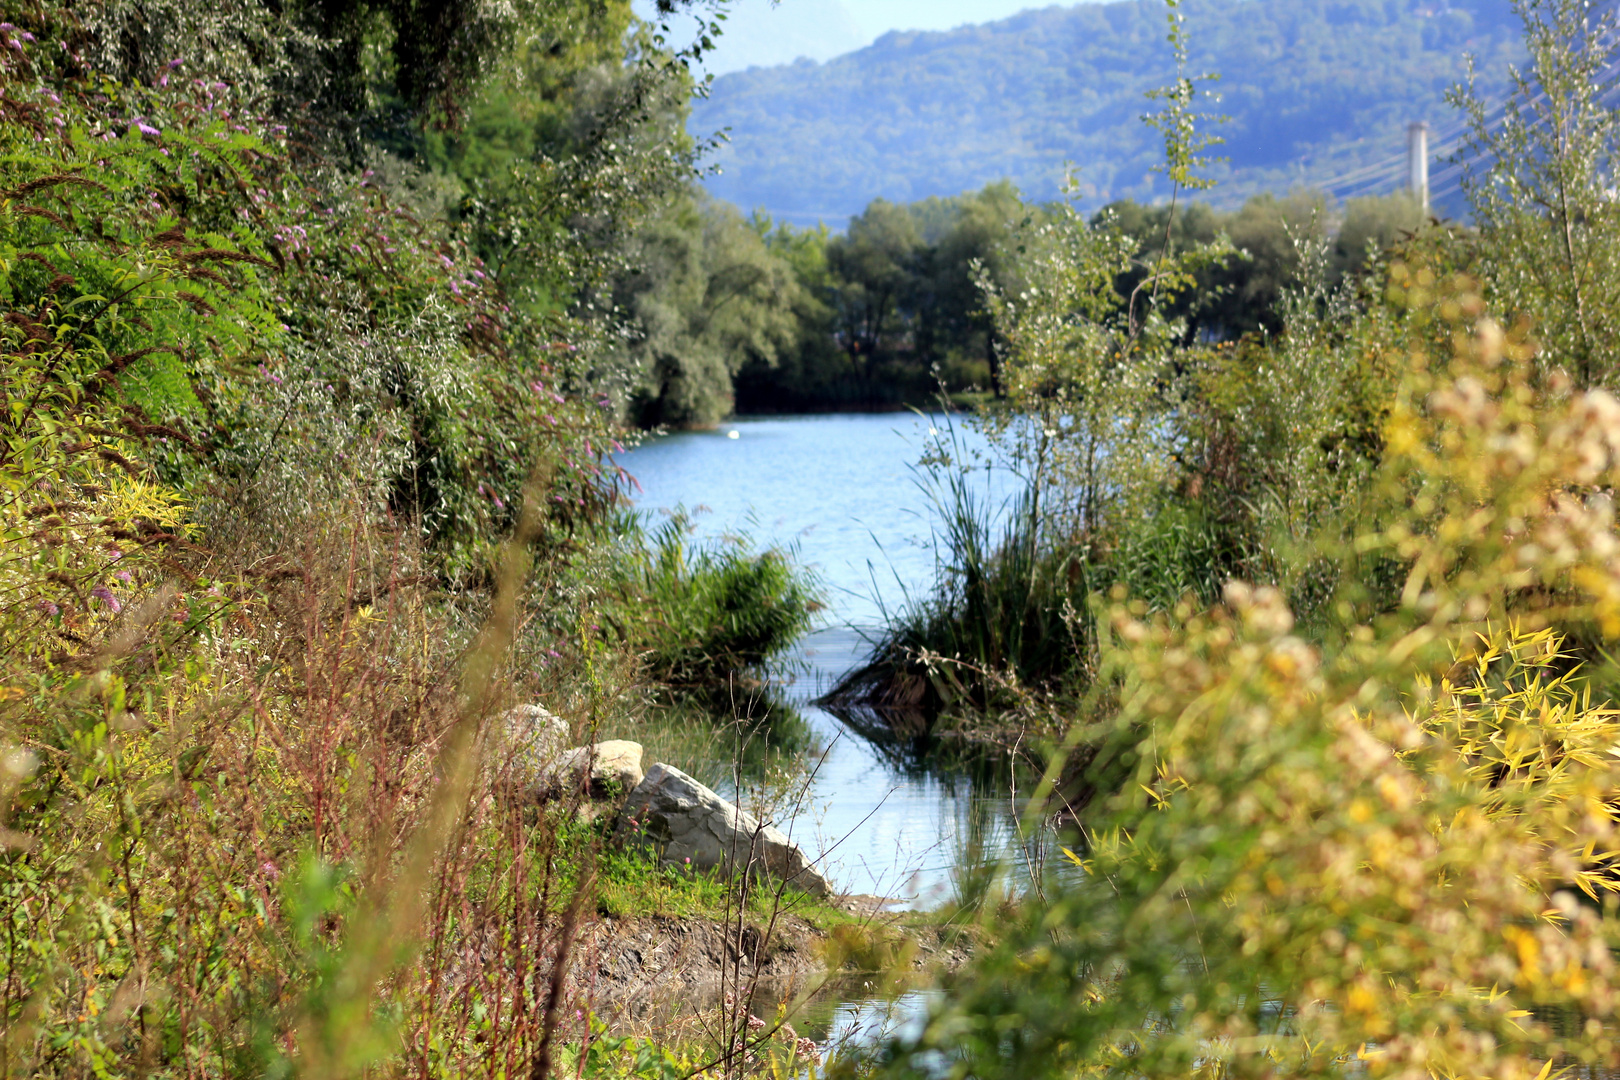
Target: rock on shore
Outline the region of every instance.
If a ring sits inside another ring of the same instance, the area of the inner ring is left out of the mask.
[[[763,872],[818,897],[830,896],[833,890],[798,846],[775,826],[762,823],[680,770],[666,764],[655,764],[631,793],[619,817],[618,836],[655,844],[665,864],[688,864],[697,869],[725,868],[728,873]]]
[[[547,775],[553,785],[561,789],[583,781],[588,770],[589,776],[589,793],[594,798],[601,799],[629,793],[645,779],[642,767],[643,749],[641,743],[625,740],[610,740],[563,751],[547,769]]]

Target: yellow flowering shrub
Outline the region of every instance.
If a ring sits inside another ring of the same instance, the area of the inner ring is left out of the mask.
[[[1412,308],[1435,311],[1452,334],[1454,357],[1438,361],[1417,344],[1400,361],[1407,374],[1384,429],[1386,455],[1359,536],[1324,552],[1345,569],[1332,602],[1343,631],[1316,643],[1299,636],[1280,592],[1232,582],[1218,608],[1200,612],[1189,602],[1158,616],[1120,596],[1110,614],[1104,679],[1121,706],[1099,741],[1095,727],[1077,727],[1069,741],[1089,744],[1083,783],[1115,794],[1086,808],[1071,876],[1053,880],[1010,921],[989,927],[1000,941],[961,977],[916,1044],[894,1047],[892,1068],[947,1067],[957,1076],[1281,1077],[1316,1076],[1529,1078],[1620,1062],[1612,1020],[1615,1004],[1616,716],[1560,651],[1560,627],[1594,625],[1620,633],[1620,554],[1608,492],[1620,478],[1620,401],[1532,374],[1528,341],[1492,323],[1468,281],[1440,283],[1413,279]]]

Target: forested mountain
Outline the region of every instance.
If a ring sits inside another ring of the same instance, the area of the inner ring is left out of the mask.
[[[731,142],[717,157],[723,171],[708,184],[712,193],[746,208],[763,207],[785,221],[839,225],[878,195],[898,202],[959,193],[1007,177],[1037,200],[1058,194],[1066,160],[1074,163],[1087,205],[1156,195],[1159,135],[1141,122],[1145,92],[1174,78],[1161,0],[1035,9],[999,22],[936,33],[889,33],[869,47],[822,64],[806,62],[723,75],[693,112],[692,132],[730,129]],[[1259,191],[1310,185],[1340,196],[1387,193],[1404,183],[1406,126],[1419,119],[1432,125],[1440,154],[1460,126],[1443,98],[1448,86],[1466,77],[1468,53],[1475,55],[1488,92],[1500,85],[1507,64],[1521,55],[1517,21],[1503,0],[1186,0],[1193,72],[1219,72],[1225,158],[1217,198],[1234,204]],[[1453,178],[1438,160],[1434,187],[1442,200],[1455,190]]]

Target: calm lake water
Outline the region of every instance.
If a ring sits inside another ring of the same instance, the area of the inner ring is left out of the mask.
[[[947,418],[902,413],[733,420],[716,432],[674,434],[652,440],[619,459],[640,484],[637,509],[654,513],[684,508],[694,516],[700,539],[746,534],[758,545],[776,544],[796,549],[798,561],[820,573],[830,596],[822,627],[803,646],[810,670],[789,688],[789,696],[811,726],[824,753],[815,775],[810,812],[782,825],[808,851],[825,858],[826,875],[843,891],[901,898],[924,907],[948,898],[952,867],[970,830],[1003,835],[1008,825],[1007,795],[976,787],[968,776],[898,763],[826,712],[808,704],[865,656],[867,637],[881,625],[883,613],[929,592],[935,580],[934,509],[914,467],[932,443],[953,438]],[[1013,485],[1004,475],[984,474],[985,492],[998,505]],[[955,429],[957,450],[982,449],[971,433]]]

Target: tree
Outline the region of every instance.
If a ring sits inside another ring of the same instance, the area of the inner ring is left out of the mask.
[[[1428,221],[1423,206],[1413,194],[1403,192],[1390,195],[1349,199],[1345,206],[1343,222],[1335,238],[1330,255],[1330,277],[1336,283],[1354,275],[1366,264],[1369,254],[1390,250],[1403,239],[1420,231]]]
[[[635,379],[631,412],[641,426],[710,427],[733,410],[732,379],[750,358],[769,365],[797,341],[798,325],[793,313],[802,291],[791,266],[767,245],[762,227],[743,219],[732,206],[694,196],[680,199],[633,240],[630,268],[617,280],[613,295],[615,307],[629,316],[628,339],[622,348]]]
[[[926,254],[919,278],[917,349],[932,362],[942,363],[947,383],[983,382],[997,394],[1001,388],[994,322],[984,302],[979,283],[981,274],[1005,287],[1008,283],[1010,244],[1018,225],[1033,220],[1033,209],[1026,206],[1011,181],[1001,181],[953,201],[955,214]],[[982,368],[983,380],[972,378]]]
[[[879,361],[888,353],[915,347],[908,307],[913,298],[917,261],[923,244],[914,220],[904,207],[879,198],[850,223],[847,234],[828,245],[828,264],[837,280],[837,302],[840,342],[863,379],[869,384],[876,382]]]
[[[1513,9],[1523,22],[1530,60],[1528,69],[1513,68],[1510,93],[1496,120],[1471,67],[1467,84],[1455,88],[1448,98],[1466,114],[1470,129],[1465,147],[1463,185],[1489,253],[1488,275],[1494,299],[1509,314],[1529,319],[1546,354],[1557,357],[1580,386],[1613,385],[1620,381],[1620,207],[1616,197],[1616,167],[1620,160],[1620,108],[1611,103],[1620,84],[1620,20],[1612,6],[1595,5],[1586,0],[1513,0]]]

